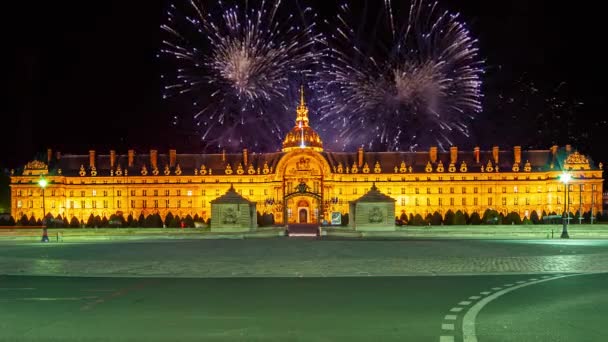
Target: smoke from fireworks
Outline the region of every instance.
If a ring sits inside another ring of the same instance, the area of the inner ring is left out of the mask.
[[[177,98],[180,104],[188,102],[182,109],[187,113],[194,113],[195,123],[200,129],[203,141],[209,146],[234,148],[243,147],[266,149],[276,147],[293,121],[283,118],[297,102],[291,100],[290,93],[294,92],[300,79],[311,72],[309,67],[317,61],[319,56],[314,50],[314,46],[321,38],[314,31],[314,23],[298,25],[293,15],[279,15],[282,8],[281,0],[238,1],[242,6],[225,7],[220,0],[207,7],[207,1],[185,0],[171,4],[167,12],[167,22],[160,27],[167,35],[160,54],[170,59],[174,70],[163,77],[166,82],[163,98]],[[297,17],[305,17],[311,14],[310,8],[299,12]]]
[[[354,16],[348,5],[341,6],[336,23],[331,25],[335,28],[328,41],[330,58],[323,63],[323,74],[317,87],[325,92],[322,97],[323,106],[319,109],[323,121],[328,122],[333,132],[338,135],[334,141],[344,149],[351,149],[357,146],[366,145],[376,150],[413,150],[424,145],[437,145],[444,150],[452,145],[454,136],[469,136],[468,121],[481,111],[481,85],[482,63],[478,57],[477,43],[457,15],[439,9],[436,3],[429,3],[424,0],[412,0],[408,11],[401,15],[399,11],[395,11],[391,0],[385,0],[385,5],[379,17],[385,26],[373,20],[352,22]]]

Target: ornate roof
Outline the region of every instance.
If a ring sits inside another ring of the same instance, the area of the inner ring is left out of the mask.
[[[211,201],[211,204],[250,204],[255,203],[246,199],[236,192],[232,184],[231,186],[227,192],[223,195]]]
[[[360,203],[364,202],[368,203],[389,202],[395,202],[396,200],[380,192],[374,183],[371,189],[365,194],[359,198],[351,202],[354,203]]]
[[[323,151],[323,144],[321,139],[317,132],[313,128],[309,126],[308,109],[305,103],[304,96],[304,90],[302,85],[301,90],[301,99],[300,104],[297,108],[296,126],[287,134],[283,143],[283,152],[287,152],[303,148],[309,148],[319,152]]]

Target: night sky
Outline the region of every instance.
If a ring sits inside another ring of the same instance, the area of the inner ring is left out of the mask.
[[[198,152],[197,139],[190,130],[171,127],[171,110],[161,101],[160,64],[156,57],[161,38],[160,25],[166,3],[162,1],[106,1],[49,1],[38,4],[16,1],[3,5],[1,20],[3,39],[0,86],[4,95],[0,108],[3,128],[0,149],[0,168],[19,167],[48,147],[71,153],[84,153],[92,148],[105,152],[113,148],[123,152],[130,148],[144,150],[153,147],[164,150],[174,147],[181,151]],[[608,150],[603,143],[606,130],[605,99],[605,54],[598,51],[605,40],[602,29],[603,12],[591,2],[559,4],[555,1],[500,1],[468,0],[464,1],[443,1],[442,5],[459,12],[479,40],[480,52],[486,61],[486,73],[484,77],[485,111],[473,124],[474,132],[471,143],[488,149],[495,143],[506,149],[515,144],[530,148],[547,148],[555,142],[564,144],[570,141],[596,161],[608,161]],[[583,102],[572,110],[559,110],[559,119],[546,113],[539,120],[537,112],[547,112],[544,98],[551,97],[555,89],[558,96],[566,105]],[[334,2],[310,0],[322,15],[332,13]],[[539,134],[536,126],[546,128]]]

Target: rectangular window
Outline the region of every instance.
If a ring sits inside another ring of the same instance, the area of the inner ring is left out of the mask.
[[[178,196],[181,196],[181,190],[178,189],[176,192],[177,197]]]
[[[264,189],[264,195],[268,195],[268,189]]]
[[[514,205],[518,205],[518,198],[516,197],[513,199]]]
[[[81,197],[85,197],[85,191],[81,191],[80,194]]]
[[[177,208],[181,208],[181,200],[177,200]]]
[[[154,207],[156,210],[159,206],[158,205],[158,200],[154,200]]]
[[[249,190],[249,195],[252,196],[254,196],[254,190],[252,189]]]
[[[158,196],[158,190],[154,190],[153,192],[154,196]]]
[[[203,200],[202,203],[202,207],[205,208],[206,208],[206,201]]]
[[[462,204],[461,202],[462,206],[466,206],[466,198],[462,198]]]
[[[387,190],[387,194],[390,194],[388,195],[392,194],[392,188],[388,188]]]
[[[478,199],[476,196],[474,199],[474,206],[478,206]]]
[[[531,187],[527,186],[525,188],[526,193],[529,193],[530,192],[530,188]]]
[[[474,187],[474,189],[473,189],[475,194],[479,193],[478,192],[478,187]]]
[[[142,190],[142,196],[147,196],[147,190]]]
[[[71,209],[75,208],[74,205],[74,201],[69,201],[68,204],[68,209],[73,208]]]
[[[96,190],[92,190],[92,196],[96,196],[97,195],[97,191]]]
[[[107,200],[103,200],[103,206],[104,208],[108,208],[108,201]]]
[[[516,186],[514,186],[514,193],[518,193],[518,187]]]
[[[187,196],[192,196],[193,193],[192,190],[187,190]]]
[[[401,198],[401,206],[405,206],[406,204],[406,199],[405,198]]]
[[[454,198],[450,198],[450,206],[454,206]]]
[[[92,207],[93,209],[97,208],[97,201],[93,200],[92,203]]]
[[[502,197],[502,205],[505,206],[507,205],[507,199],[506,197]]]
[[[419,194],[419,188],[415,188],[415,194]]]
[[[439,187],[438,189],[438,193],[441,194],[443,193],[443,188]]]
[[[131,196],[136,196],[136,191],[135,190],[131,190]]]
[[[116,203],[117,208],[121,208],[121,201],[119,200],[117,200]]]
[[[557,198],[557,204],[561,204],[561,198],[559,195]]]
[[[502,187],[502,193],[506,193],[506,187]]]
[[[22,195],[22,190],[18,190],[17,192],[17,196],[21,197]]]
[[[51,196],[55,196],[55,190],[51,190]]]
[[[29,208],[33,208],[33,201],[29,201]]]
[[[537,187],[537,192],[540,193],[542,192],[542,187],[540,186]]]
[[[206,190],[204,189],[202,189],[201,195],[204,196],[206,196]]]
[[[597,191],[597,186],[598,185],[594,184],[592,186],[592,191]]]
[[[525,201],[526,205],[530,205],[530,199],[529,198],[525,198]]]
[[[427,206],[431,206],[431,199],[429,198],[427,198]]]
[[[142,203],[142,208],[145,208],[143,209],[147,208],[147,200],[143,200]]]
[[[357,188],[353,188],[353,194],[355,194],[356,196],[357,192]]]
[[[492,206],[492,198],[488,198],[488,202],[487,200],[488,203],[488,206]]]
[[[405,194],[406,192],[406,188],[401,188],[401,194]]]
[[[219,189],[216,189],[215,194],[217,196],[219,196],[220,192],[219,193]]]
[[[33,190],[29,190],[28,192],[28,196],[33,196]]]
[[[466,187],[462,187],[462,193],[465,194],[466,194]]]
[[[450,187],[450,194],[454,194],[455,192],[455,191],[454,187]]]
[[[108,196],[108,191],[106,190],[103,191],[103,196],[106,197]]]
[[[121,190],[117,190],[117,196],[120,196],[118,197],[122,196],[122,191]]]
[[[135,200],[131,200],[131,208],[136,208],[136,204]]]
[[[83,199],[81,202],[81,209],[87,208],[86,207],[86,203]]]
[[[337,189],[339,190],[339,195],[342,195],[342,188]]]
[[[170,201],[168,200],[170,199],[166,199],[165,202],[165,208],[169,208]]]
[[[492,193],[492,188],[488,188],[488,193]]]
[[[427,194],[431,194],[431,188],[427,188],[426,191]]]
[[[170,190],[165,190],[165,196],[170,196]]]
[[[419,198],[415,198],[415,206],[419,206]]]
[[[439,198],[438,201],[439,206],[442,206],[443,204],[443,199],[441,198]]]
[[[19,200],[17,202],[17,208],[22,208],[22,202],[23,201]]]

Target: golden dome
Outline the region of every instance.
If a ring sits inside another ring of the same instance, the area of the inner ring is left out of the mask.
[[[283,143],[283,152],[287,152],[299,149],[308,148],[319,152],[323,151],[323,144],[319,135],[315,132],[313,128],[309,126],[308,109],[305,103],[304,96],[304,89],[302,85],[301,90],[301,99],[300,104],[297,108],[297,113],[296,124],[292,130],[287,134]]]

